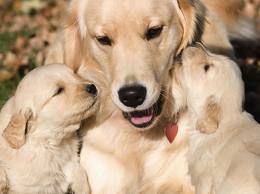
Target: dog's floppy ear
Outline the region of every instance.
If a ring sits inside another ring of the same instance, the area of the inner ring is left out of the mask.
[[[26,133],[28,132],[28,123],[32,116],[32,111],[29,109],[22,113],[23,112],[16,113],[12,115],[7,127],[4,130],[2,135],[11,147],[15,149],[18,149],[25,144]]]
[[[218,128],[220,120],[221,113],[220,106],[214,99],[213,97],[209,97],[204,107],[203,108],[202,113],[198,120],[196,125],[196,129],[203,133],[210,134],[210,133],[214,133]]]
[[[79,27],[77,15],[78,9],[78,1],[71,1],[74,3],[71,3],[70,8],[68,11],[68,14],[65,27],[63,32],[64,32],[63,36],[64,40],[64,62],[69,66],[75,71],[78,69],[81,63],[83,55],[82,50],[83,50],[82,45],[83,47],[83,40],[81,40],[80,32]]]
[[[200,1],[196,0],[172,0],[178,16],[182,26],[183,30],[183,35],[177,54],[179,54],[187,45],[201,40],[201,37],[203,33],[204,29],[205,21],[206,9],[202,3]]]
[[[84,12],[80,9],[86,5],[83,5],[79,4],[86,1],[73,0],[70,5],[70,9],[68,10],[68,14],[66,22],[67,22],[65,27],[64,30],[63,36],[64,40],[64,63],[68,65],[70,67],[76,72],[77,72],[82,64],[87,64],[88,67],[99,68],[99,66],[95,60],[91,57],[89,51],[87,47],[87,41],[88,41],[86,37],[87,30],[85,29],[86,27],[82,18],[83,18]]]

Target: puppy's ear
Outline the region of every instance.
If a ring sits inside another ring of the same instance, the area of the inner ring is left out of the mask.
[[[206,9],[202,3],[200,1],[196,0],[172,0],[178,16],[181,23],[183,29],[183,33],[182,40],[178,49],[177,54],[178,54],[188,45],[195,42],[200,41],[204,30],[205,21]]]
[[[32,116],[32,111],[27,109],[25,113],[16,113],[13,115],[12,116],[8,124],[8,125],[3,132],[3,135],[2,135],[11,147],[15,149],[18,149],[25,144],[25,140],[26,134],[28,131],[28,123]]]
[[[209,97],[204,107],[203,108],[202,114],[199,118],[196,125],[196,129],[200,131],[202,133],[211,134],[209,133],[214,133],[218,128],[220,120],[221,114],[220,105],[211,97]]]

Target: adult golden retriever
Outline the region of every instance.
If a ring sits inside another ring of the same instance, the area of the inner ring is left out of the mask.
[[[164,135],[164,128],[167,134],[171,134],[170,130],[175,129],[173,134],[177,132],[174,123],[177,113],[173,112],[168,108],[174,106],[175,101],[168,97],[172,87],[169,72],[176,56],[188,45],[196,41],[203,41],[205,45],[216,52],[232,55],[232,48],[228,38],[228,32],[223,21],[214,12],[214,5],[208,12],[203,2],[195,0],[72,0],[70,6],[66,27],[60,35],[59,40],[51,49],[46,63],[53,62],[64,62],[77,70],[83,76],[89,74],[93,69],[103,73],[103,79],[107,84],[108,96],[116,106],[109,104],[114,111],[111,117],[100,125],[95,127],[86,134],[81,155],[81,161],[88,173],[93,193],[183,193],[192,193],[193,189],[190,183],[187,173],[187,163],[185,155],[187,148],[187,135],[185,131],[180,131],[171,146]],[[175,137],[167,137],[172,141]]]
[[[255,194],[260,192],[260,178],[259,174],[260,160],[259,146],[260,132],[260,125],[253,119],[251,115],[244,111],[242,107],[244,94],[244,86],[238,65],[226,57],[213,54],[198,46],[199,47],[188,47],[183,53],[182,61],[180,66],[176,66],[175,73],[177,78],[175,84],[176,86],[173,95],[182,93],[184,103],[180,106],[188,106],[188,111],[182,114],[179,122],[180,130],[189,130],[190,146],[188,154],[189,168],[192,180],[197,194]],[[180,91],[176,92],[179,86]]]
[[[96,111],[98,106],[97,95],[97,90],[93,84],[83,81],[69,68],[65,65],[58,64],[54,64],[37,68],[31,72],[21,81],[15,94],[5,105],[0,114],[0,176],[0,194],[19,194],[64,194],[70,187],[75,193],[82,194],[89,194],[89,187],[86,173],[79,163],[78,151],[79,147],[79,139],[76,132],[79,128],[82,120],[91,117]]]

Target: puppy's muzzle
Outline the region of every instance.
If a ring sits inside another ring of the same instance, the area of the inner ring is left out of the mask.
[[[146,88],[140,85],[134,85],[130,86],[127,86],[123,87],[118,91],[118,95],[120,100],[124,105],[128,107],[135,108],[143,104],[146,98],[147,91]]]

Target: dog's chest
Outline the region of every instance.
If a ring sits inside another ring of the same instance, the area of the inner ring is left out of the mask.
[[[9,168],[7,173],[10,178],[10,187],[11,193],[20,193],[35,194],[35,193],[42,194],[40,193],[49,194],[64,194],[68,189],[70,183],[67,181],[67,177],[64,168],[69,165],[76,156],[77,152],[73,153],[71,149],[59,150],[52,150],[38,149],[34,152],[29,155],[25,156],[23,160],[18,163],[14,164],[12,163]]]

